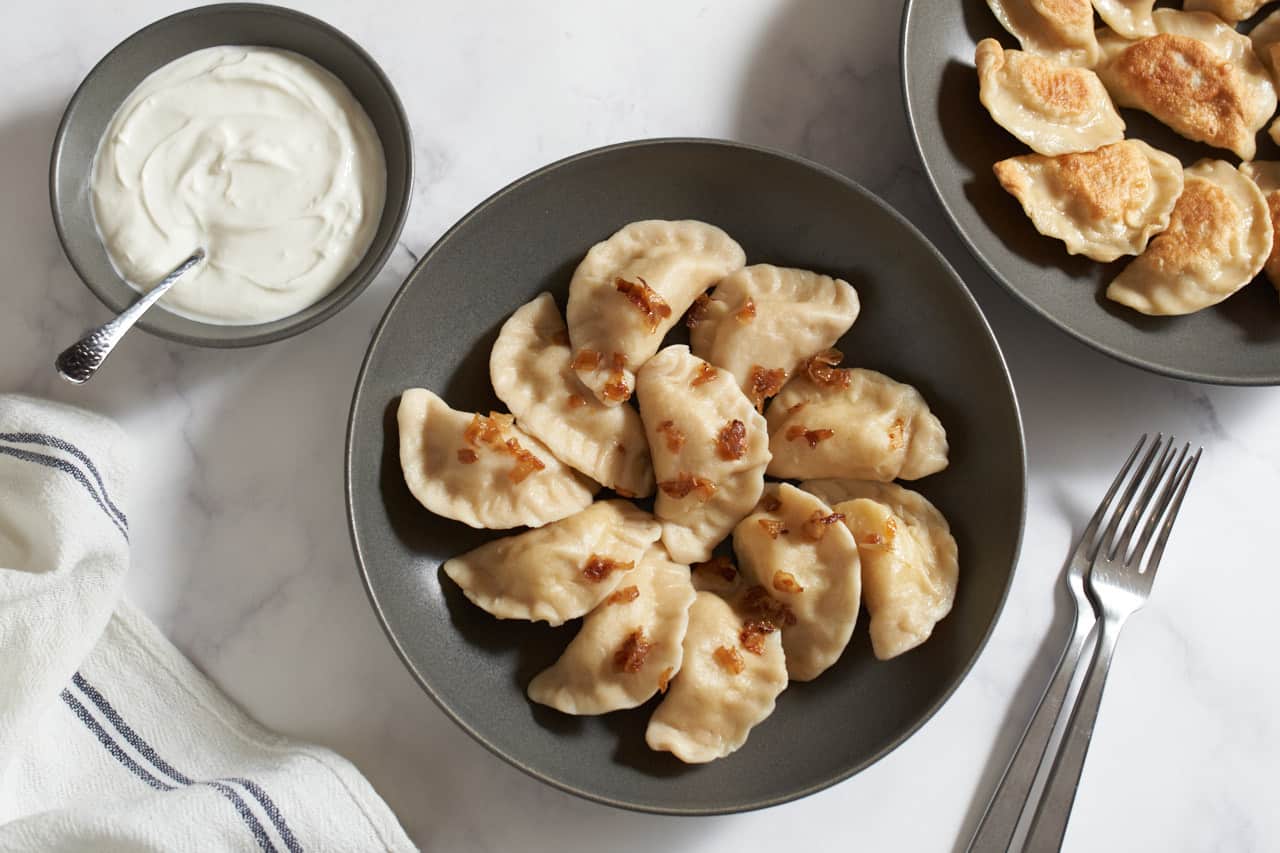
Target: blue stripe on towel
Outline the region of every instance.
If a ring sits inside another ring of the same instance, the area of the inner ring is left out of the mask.
[[[149,786],[161,791],[171,791],[177,788],[161,780],[140,765],[127,753],[68,689],[64,689],[61,694],[63,701],[91,732],[112,757]],[[276,853],[276,848],[268,836],[264,827],[235,790],[221,781],[195,782],[188,779],[180,784],[184,786],[205,784],[215,790],[229,801],[249,828],[260,848],[266,853]],[[72,679],[87,685],[78,673]],[[135,745],[138,752],[151,761],[149,756]],[[154,751],[147,745],[147,751],[154,755]],[[101,693],[93,691],[101,699]]]
[[[61,697],[74,713],[90,730],[109,753],[144,782],[153,788],[163,791],[174,790],[174,787],[161,781],[139,765],[118,745],[110,735],[92,716],[84,706],[65,688],[61,693]]]
[[[228,781],[234,782],[247,789],[250,793],[260,804],[272,822],[291,853],[302,853],[302,848],[291,831],[287,822],[269,795],[256,783],[251,780],[239,777],[230,777]]]
[[[128,539],[127,526],[108,509],[102,498],[81,469],[62,459],[44,454],[12,447],[0,445],[0,454],[7,455],[23,461],[32,462],[68,473],[82,485],[112,523],[121,533],[127,543]]]
[[[200,784],[174,768],[156,753],[153,747],[139,735],[122,719],[117,711],[98,689],[89,682],[77,671],[72,679],[74,685],[97,707],[104,717],[130,745],[159,771],[181,785]],[[291,853],[302,853],[302,849],[284,817],[268,794],[256,783],[251,780],[237,777],[231,777],[221,781],[242,785],[256,799],[271,821]]]
[[[276,848],[267,835],[264,828],[244,801],[234,789],[218,781],[205,783],[216,790],[229,800],[241,817],[249,826],[260,848],[266,853],[276,853]]]
[[[124,512],[111,500],[105,483],[98,469],[90,457],[76,446],[58,437],[43,433],[25,433],[0,433],[0,441],[22,444],[36,444],[54,448],[74,456],[83,463],[96,481],[103,499],[112,512],[127,529],[128,522]]]

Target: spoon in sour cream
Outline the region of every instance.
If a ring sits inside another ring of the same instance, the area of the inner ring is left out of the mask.
[[[79,341],[62,352],[55,361],[57,372],[64,379],[74,384],[82,384],[90,379],[124,336],[150,307],[154,305],[177,281],[205,258],[205,250],[198,249],[140,298],[112,320],[87,332]]]

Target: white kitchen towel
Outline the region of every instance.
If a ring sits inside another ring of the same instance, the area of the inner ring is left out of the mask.
[[[325,851],[414,850],[391,811],[350,763],[330,751],[289,741],[264,730],[231,703],[141,613],[121,599],[121,585],[128,566],[128,440],[112,422],[73,408],[18,396],[0,395],[0,851]]]

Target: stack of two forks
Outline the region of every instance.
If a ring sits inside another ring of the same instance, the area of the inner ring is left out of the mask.
[[[1072,633],[1052,678],[967,849],[984,853],[1004,853],[1011,848],[1025,812],[1032,816],[1022,849],[1038,853],[1060,849],[1097,716],[1103,689],[1119,633],[1126,620],[1145,603],[1172,528],[1202,451],[1191,452],[1187,444],[1178,453],[1173,440],[1157,435],[1153,442],[1142,436],[1091,519],[1071,559],[1064,578],[1074,604]],[[1091,662],[1073,706],[1066,702],[1075,671],[1090,648]],[[1055,755],[1047,752],[1060,718],[1068,719]],[[1031,795],[1043,766],[1049,767],[1040,798],[1032,804]],[[1080,618],[1091,613],[1096,619]]]

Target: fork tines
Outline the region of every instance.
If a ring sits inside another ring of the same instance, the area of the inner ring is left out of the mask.
[[[1173,437],[1166,438],[1158,433],[1152,441],[1149,435],[1142,436],[1112,486],[1086,532],[1090,557],[1120,563],[1126,568],[1155,572],[1189,483],[1202,453],[1199,448],[1192,455],[1190,443],[1184,443],[1179,451]],[[1151,556],[1144,567],[1141,561],[1149,547]],[[1117,504],[1114,499],[1123,484],[1124,488]],[[1141,531],[1135,542],[1134,535],[1141,524]],[[1152,540],[1158,534],[1153,547]]]

